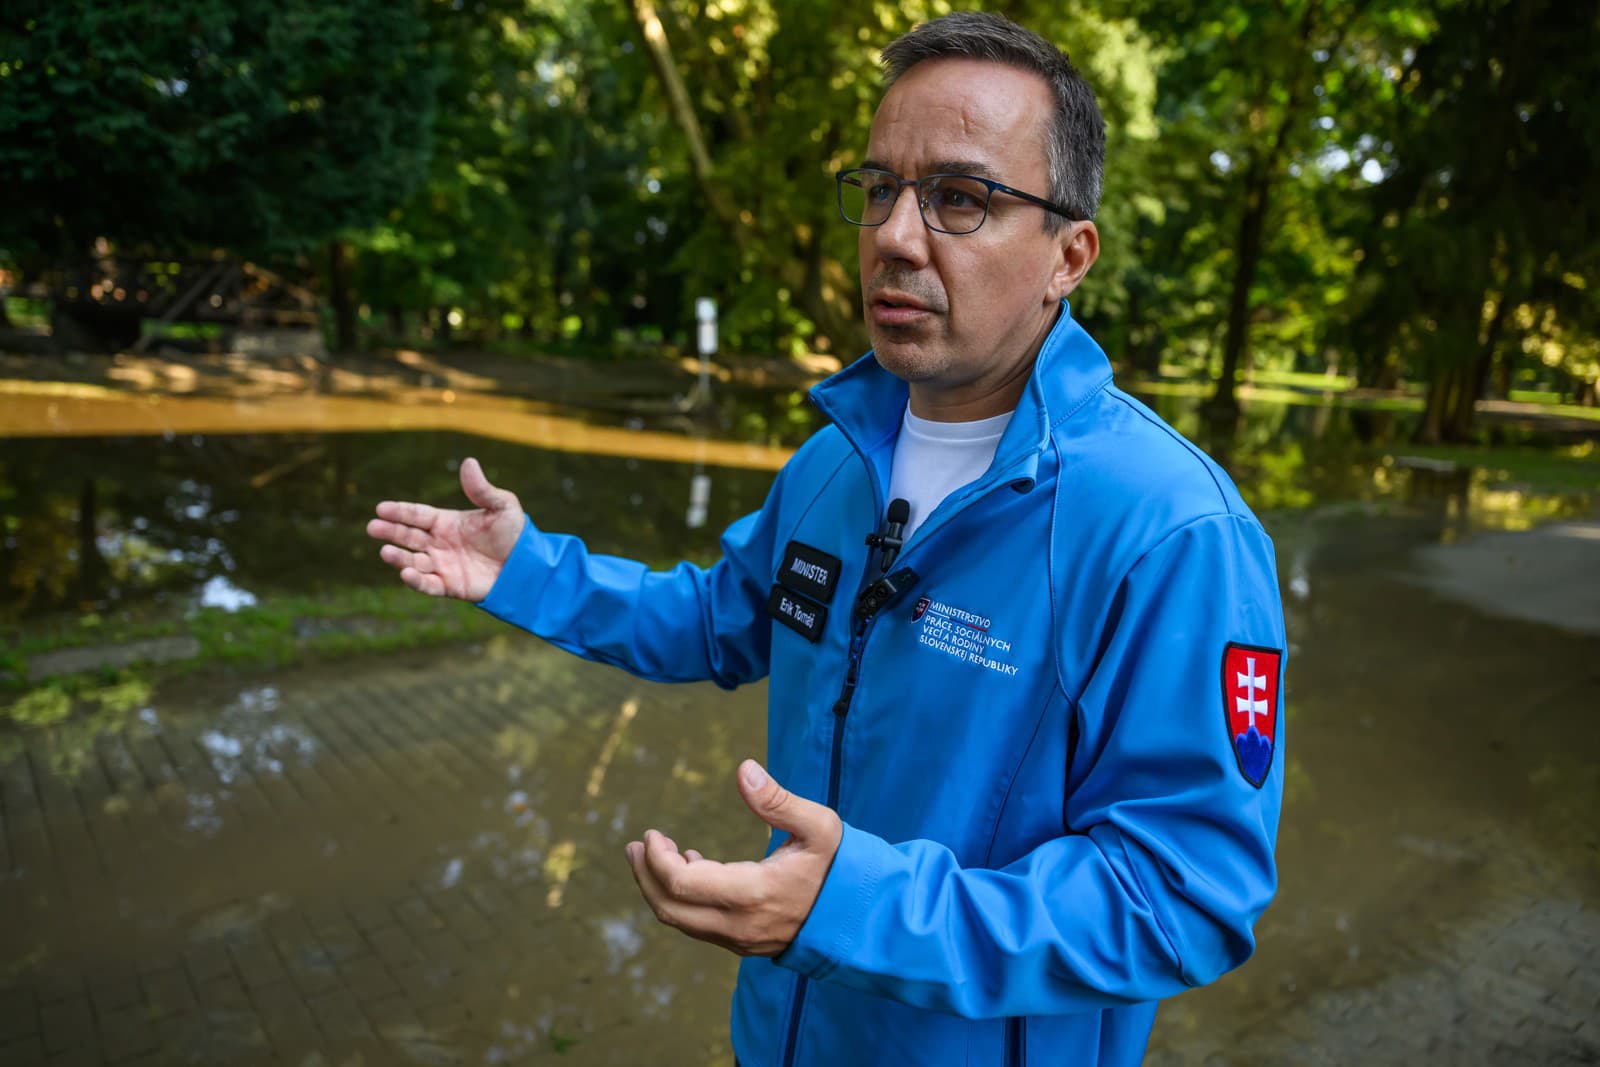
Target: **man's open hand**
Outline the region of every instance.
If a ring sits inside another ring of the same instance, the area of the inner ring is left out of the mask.
[[[377,518],[369,522],[367,531],[370,537],[387,542],[380,550],[381,559],[398,570],[405,585],[432,596],[448,596],[475,602],[487,598],[526,521],[515,494],[490,484],[477,461],[468,457],[460,466],[461,489],[478,510],[446,510],[419,503],[385,501],[376,505]]]
[[[723,863],[706,859],[693,849],[680,852],[673,841],[655,830],[646,831],[643,841],[631,841],[625,848],[636,881],[658,920],[696,938],[716,944],[742,955],[777,956],[793,941],[817,898],[842,838],[842,822],[833,810],[790,793],[769,777],[756,761],[746,759],[738,770],[738,787],[743,800],[764,823],[791,836],[765,860]]]

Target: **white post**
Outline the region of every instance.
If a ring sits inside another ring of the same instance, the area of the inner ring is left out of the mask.
[[[696,316],[698,324],[697,338],[700,361],[698,386],[700,399],[705,400],[710,398],[710,356],[717,351],[717,307],[714,299],[703,297],[696,299]]]
[[[696,470],[692,477],[689,507],[686,516],[686,526],[691,529],[699,529],[706,525],[711,489],[711,480],[697,462]]]

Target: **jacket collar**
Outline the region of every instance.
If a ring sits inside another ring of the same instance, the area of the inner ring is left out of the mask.
[[[1006,477],[1020,488],[1030,488],[1035,480],[1039,459],[1048,445],[1052,426],[1074,412],[1111,381],[1111,365],[1099,346],[1072,316],[1069,302],[1063,299],[1057,320],[1041,347],[1030,378],[990,466],[990,476]],[[879,475],[879,487],[887,486],[889,464],[909,395],[908,385],[881,367],[872,351],[811,389],[810,397]]]

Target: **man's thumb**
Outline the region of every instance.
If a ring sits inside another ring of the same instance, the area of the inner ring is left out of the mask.
[[[753,813],[769,826],[786,832],[795,838],[803,840],[827,828],[832,814],[827,808],[792,793],[773,780],[756,760],[745,760],[740,766],[738,774],[739,789],[742,797]]]
[[[508,491],[494,486],[483,473],[481,466],[475,458],[467,458],[462,463],[460,469],[460,479],[463,492],[472,503],[480,508],[492,511],[501,510],[514,505],[514,496]]]

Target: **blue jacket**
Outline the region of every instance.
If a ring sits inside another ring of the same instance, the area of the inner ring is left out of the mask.
[[[483,608],[570,651],[663,682],[711,679],[728,688],[770,675],[767,767],[787,789],[835,808],[845,823],[842,844],[808,920],[782,956],[743,960],[733,1006],[733,1042],[741,1067],[1140,1063],[1159,1000],[1212,980],[1252,954],[1252,929],[1277,885],[1273,854],[1281,798],[1283,622],[1271,542],[1222,470],[1114,384],[1106,357],[1064,306],[986,475],[943,501],[893,559],[887,584],[863,536],[882,526],[890,462],[908,391],[869,354],[814,389],[812,397],[833,424],[812,437],[780,472],[762,509],[728,528],[717,565],[651,572],[636,562],[589,554],[579,540],[527,527]]]

